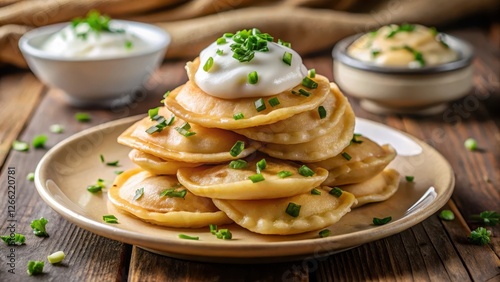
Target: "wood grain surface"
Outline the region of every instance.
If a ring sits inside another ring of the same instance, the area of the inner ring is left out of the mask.
[[[16,190],[14,222],[9,220],[7,197],[0,197],[1,236],[7,234],[9,225],[15,224],[16,232],[27,235],[26,245],[15,247],[15,275],[8,272],[10,247],[0,244],[0,281],[224,281],[475,281],[500,281],[500,226],[488,227],[493,233],[491,243],[484,246],[473,245],[466,239],[470,231],[481,226],[470,217],[485,210],[500,211],[500,64],[498,44],[490,33],[499,27],[494,24],[492,29],[468,28],[450,29],[450,33],[469,41],[475,46],[474,73],[474,89],[464,98],[452,103],[447,111],[441,115],[424,118],[398,115],[380,116],[365,112],[354,98],[349,98],[357,116],[380,122],[409,133],[433,146],[450,162],[456,177],[456,184],[452,198],[443,209],[451,209],[457,217],[452,221],[443,221],[435,214],[419,224],[398,234],[327,257],[313,257],[307,260],[270,264],[234,265],[186,261],[162,256],[93,234],[70,223],[46,205],[37,194],[33,183],[25,179],[28,173],[34,171],[38,162],[46,151],[62,140],[82,130],[108,121],[146,112],[148,108],[158,105],[164,92],[185,82],[184,61],[166,61],[143,90],[136,95],[135,103],[117,109],[78,109],[67,105],[61,91],[43,86],[30,72],[14,70],[3,71],[0,81],[0,189],[6,196],[8,170],[15,170]],[[46,263],[43,274],[31,280],[26,273],[26,266],[29,260],[45,260],[47,255],[60,250],[65,251],[67,257],[62,265],[54,266]],[[333,79],[331,55],[327,52],[305,58],[306,66],[316,68],[317,72]],[[30,141],[35,135],[44,133],[49,136],[46,148],[20,152],[9,150],[13,140]],[[40,238],[33,235],[29,225],[32,220],[42,216],[49,220],[47,227],[50,237]],[[465,149],[463,143],[470,136],[478,141],[480,150],[472,152]],[[74,114],[82,111],[90,113],[93,119],[87,123],[76,122]],[[49,126],[58,123],[65,128],[62,134],[49,133]]]

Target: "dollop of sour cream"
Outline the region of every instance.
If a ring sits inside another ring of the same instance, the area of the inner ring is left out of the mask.
[[[307,69],[304,65],[300,56],[296,51],[283,45],[272,42],[267,42],[268,51],[255,51],[253,59],[247,62],[241,62],[237,59],[233,57],[233,52],[230,46],[235,42],[230,38],[226,38],[225,43],[221,44],[214,42],[206,48],[200,53],[200,65],[194,76],[195,83],[206,93],[215,97],[226,99],[233,99],[251,97],[262,97],[271,96],[292,88],[301,83],[302,79],[307,75]],[[256,72],[259,80],[253,84],[249,82],[249,73]],[[282,60],[285,52],[291,53],[291,63],[289,65]],[[211,57],[214,63],[207,72],[202,68]]]
[[[52,35],[42,44],[40,49],[50,54],[71,58],[92,58],[115,57],[123,56],[142,49],[147,46],[146,42],[136,35],[128,31],[126,26],[114,22],[110,22],[111,31],[95,31],[86,23],[81,23],[76,26],[69,25]]]
[[[457,52],[450,48],[444,40],[443,36],[433,28],[429,28],[421,25],[404,24],[402,25],[392,25],[384,26],[377,30],[363,35],[348,47],[347,52],[350,56],[364,62],[369,62],[381,66],[419,68],[425,66],[437,65],[457,60],[458,56]]]

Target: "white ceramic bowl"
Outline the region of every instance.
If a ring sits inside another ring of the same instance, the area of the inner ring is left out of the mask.
[[[458,99],[469,93],[472,87],[472,80],[473,70],[471,65],[473,54],[471,45],[455,37],[443,34],[448,45],[459,53],[459,60],[434,66],[429,66],[416,69],[397,67],[383,67],[360,61],[347,55],[347,48],[362,34],[358,34],[344,39],[337,43],[332,53],[334,60],[333,72],[335,80],[339,87],[349,95],[359,98],[361,107],[368,111],[379,114],[401,113],[406,114],[430,115],[442,112],[448,107],[448,102]]]
[[[140,90],[142,86],[154,72],[163,59],[168,46],[171,40],[170,35],[162,29],[153,25],[130,21],[114,20],[118,24],[125,26],[127,30],[147,42],[147,47],[129,54],[94,58],[72,57],[65,57],[51,54],[41,49],[42,44],[53,34],[57,32],[70,23],[63,23],[37,28],[26,33],[19,39],[19,47],[30,68],[40,80],[49,85],[61,89],[67,97],[70,104],[77,106],[97,106],[108,107],[127,102],[130,97]]]

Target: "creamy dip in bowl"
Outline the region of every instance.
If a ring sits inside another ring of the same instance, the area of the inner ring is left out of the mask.
[[[359,98],[361,106],[368,111],[381,114],[394,113],[403,113],[425,115],[437,114],[445,110],[448,102],[455,100],[469,93],[472,86],[472,68],[471,64],[473,55],[472,47],[464,41],[452,36],[438,32],[433,28],[429,28],[419,25],[402,24],[385,26],[376,31],[352,36],[340,41],[333,50],[335,80],[343,90],[352,96]]]
[[[163,59],[170,41],[170,36],[162,29],[153,25],[136,22],[120,20],[109,20],[109,18],[100,18],[107,23],[99,27],[97,32],[80,19],[81,23],[74,22],[56,24],[33,29],[22,36],[19,42],[19,47],[30,68],[40,80],[47,84],[63,91],[69,103],[76,106],[90,106],[111,107],[126,103],[135,92],[141,90],[142,86],[150,77]]]

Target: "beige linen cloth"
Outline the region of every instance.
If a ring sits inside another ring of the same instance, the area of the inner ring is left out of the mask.
[[[278,38],[291,42],[294,49],[303,54],[330,48],[339,40],[349,35],[370,30],[389,23],[418,23],[431,26],[438,26],[458,20],[466,16],[498,10],[500,0],[307,0],[284,0],[278,1],[260,0],[82,0],[0,0],[0,64],[9,64],[26,68],[26,63],[20,53],[17,43],[22,34],[35,27],[61,22],[68,21],[75,17],[84,16],[90,9],[96,9],[114,18],[125,19],[154,23],[168,31],[172,37],[172,43],[166,54],[166,58],[195,58],[199,51],[226,32],[233,32],[241,29],[255,27]]]

